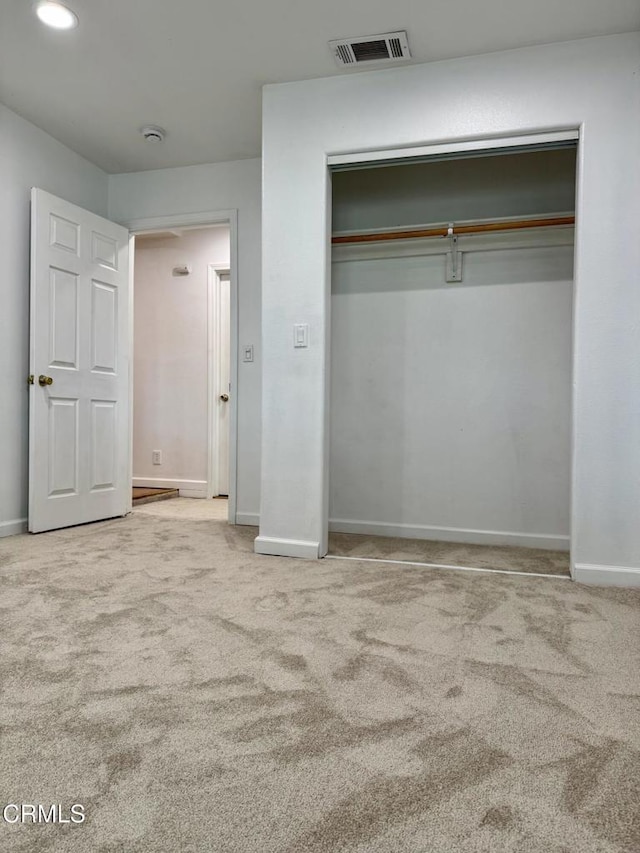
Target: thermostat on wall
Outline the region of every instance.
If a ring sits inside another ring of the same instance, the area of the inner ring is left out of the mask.
[[[184,265],[182,266],[177,266],[173,268],[173,276],[185,276],[191,273],[192,269],[190,265]]]

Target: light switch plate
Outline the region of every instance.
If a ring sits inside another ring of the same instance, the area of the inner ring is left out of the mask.
[[[308,347],[308,324],[294,324],[294,348],[304,348]]]
[[[244,345],[243,348],[243,362],[254,362],[254,350],[253,345]]]

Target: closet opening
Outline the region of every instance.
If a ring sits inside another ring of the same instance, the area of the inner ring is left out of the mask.
[[[345,164],[332,167],[332,245],[329,491],[329,556],[570,578],[573,274],[577,139],[565,138],[550,144],[516,145],[383,162]]]

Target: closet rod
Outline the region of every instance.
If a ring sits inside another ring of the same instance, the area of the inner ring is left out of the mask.
[[[575,216],[564,216],[560,217],[523,220],[489,222],[466,225],[454,225],[451,233],[448,226],[438,228],[397,231],[353,235],[333,236],[331,242],[335,244],[374,242],[415,238],[436,237],[445,237],[455,235],[512,230],[540,227],[571,225],[575,224]]]

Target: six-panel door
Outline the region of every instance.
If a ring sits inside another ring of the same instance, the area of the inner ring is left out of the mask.
[[[31,373],[34,379],[30,389],[30,449],[29,530],[37,532],[123,515],[129,508],[130,478],[128,451],[129,421],[129,268],[128,230],[36,188],[32,192],[31,279]]]

